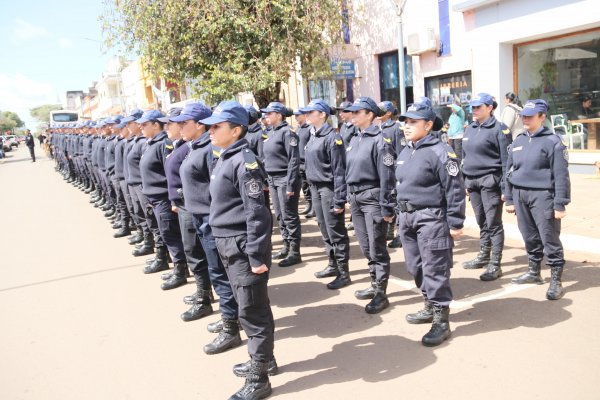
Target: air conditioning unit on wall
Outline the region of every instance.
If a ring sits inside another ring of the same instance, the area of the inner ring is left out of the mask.
[[[434,28],[426,28],[418,32],[412,33],[408,35],[407,52],[408,55],[417,55],[428,52],[438,50],[438,46],[436,38]]]

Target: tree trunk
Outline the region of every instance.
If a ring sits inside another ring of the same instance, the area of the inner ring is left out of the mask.
[[[281,82],[277,82],[273,87],[261,89],[254,92],[254,97],[259,109],[266,108],[269,103],[273,101],[280,101],[279,97],[279,93],[281,88]]]

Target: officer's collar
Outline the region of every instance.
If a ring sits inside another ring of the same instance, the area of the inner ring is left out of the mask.
[[[304,128],[304,129],[310,126],[307,122],[304,122],[301,126],[300,124],[300,128]]]
[[[390,118],[390,119],[386,121],[381,124],[381,128],[386,128],[395,125],[396,121]]]
[[[283,120],[285,121],[283,121],[279,124],[273,128],[273,130],[277,130],[283,127],[289,126],[288,125],[287,121]]]
[[[381,133],[381,131],[379,127],[373,124],[372,123],[369,127],[364,130],[360,130],[359,128],[359,135],[374,136],[375,136]]]
[[[259,123],[254,123],[248,127],[248,132],[253,133],[260,131],[262,128]]]
[[[350,128],[354,126],[352,122],[347,122],[343,123],[345,124],[347,128]]]
[[[148,141],[148,143],[154,143],[167,137],[167,133],[164,131],[162,131],[153,138]]]
[[[436,144],[440,142],[440,140],[431,134],[427,134],[427,135],[419,140],[415,143],[411,142],[413,141],[408,141],[408,147],[416,149],[418,149],[422,147],[425,147]]]
[[[333,128],[326,122],[319,128],[320,129],[314,131],[314,135],[318,137],[320,137],[327,136]],[[314,126],[313,128],[310,129],[314,129]]]
[[[530,133],[529,131],[525,131],[526,133],[529,137],[533,137],[544,136],[553,134],[550,129],[542,125],[540,128],[535,131],[536,132]]]
[[[127,138],[127,142],[130,142],[134,140],[135,138],[136,140],[136,136],[130,136]]]
[[[495,117],[492,115],[490,115],[490,117],[482,123],[481,124],[477,121],[474,121],[472,125],[474,126],[472,127],[478,127],[489,128],[495,125],[496,121]]]
[[[183,145],[186,141],[182,138],[181,138],[172,143],[175,149],[176,149]]]
[[[211,143],[210,135],[208,131],[204,133],[198,138],[192,142],[192,149],[195,149],[203,147]]]
[[[248,147],[248,143],[246,139],[242,138],[234,143],[229,147],[223,150],[220,155],[220,158],[224,160],[225,159],[229,158],[243,149],[247,147]]]

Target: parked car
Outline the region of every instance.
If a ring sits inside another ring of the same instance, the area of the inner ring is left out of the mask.
[[[5,135],[4,137],[4,141],[6,141],[13,147],[18,147],[19,143],[17,140],[17,139],[16,135]]]
[[[0,141],[2,144],[2,150],[3,148],[4,152],[8,152],[12,150],[12,147],[10,143],[5,138],[5,136],[0,136]]]

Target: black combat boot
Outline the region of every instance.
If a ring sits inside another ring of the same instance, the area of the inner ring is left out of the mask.
[[[490,261],[490,256],[491,248],[486,246],[482,246],[476,258],[465,262],[463,262],[463,269],[478,269],[487,266]]]
[[[562,286],[561,279],[563,270],[563,266],[551,266],[551,278],[550,285],[547,291],[546,296],[547,300],[557,300],[563,297],[566,292]]]
[[[310,218],[314,218],[316,215],[315,211],[313,207],[312,202],[310,202],[308,206],[310,207],[308,211],[305,215],[305,218],[310,219]]]
[[[241,377],[246,377],[250,370],[251,364],[251,358],[247,362],[239,364],[234,365],[233,370],[234,375]],[[278,374],[278,366],[276,361],[274,357],[268,362],[268,368],[267,372],[269,376],[274,376]]]
[[[439,345],[449,337],[451,333],[449,325],[449,307],[445,306],[445,307],[433,305],[433,320],[431,329],[427,334],[423,336],[422,341],[423,345],[430,347]]]
[[[290,245],[289,241],[285,240],[283,242],[283,246],[277,253],[273,254],[272,258],[275,259],[285,259],[288,255],[290,249]]]
[[[349,273],[349,266],[347,262],[338,262],[338,276],[331,282],[327,284],[327,288],[333,290],[340,289],[351,284],[351,279]]]
[[[116,209],[114,207],[110,206],[110,208],[109,208],[105,211],[104,216],[107,218],[109,218],[116,214]]]
[[[166,246],[160,246],[155,249],[156,253],[156,257],[153,263],[147,266],[143,269],[144,274],[150,274],[159,272],[164,271],[169,269],[169,265],[167,259],[168,250]]]
[[[99,200],[94,203],[94,207],[96,208],[100,208],[100,209],[106,205],[106,201],[102,196]]]
[[[541,262],[536,262],[529,260],[528,271],[525,273],[517,277],[512,279],[511,282],[517,284],[541,284],[544,282],[540,275],[541,269]]]
[[[304,209],[300,212],[299,211],[299,215],[305,215],[309,213],[313,209],[312,205],[312,201],[308,199],[306,199],[306,205]]]
[[[408,323],[413,324],[418,324],[431,323],[433,320],[433,306],[428,299],[424,296],[424,308],[415,313],[407,314],[405,318]]]
[[[480,275],[480,280],[485,281],[492,281],[502,277],[503,273],[501,267],[502,252],[492,252],[491,259],[487,266],[486,271]]]
[[[395,224],[393,223],[388,223],[387,225],[386,240],[393,240],[395,237]]]
[[[218,320],[218,321],[211,323],[208,324],[207,327],[208,332],[213,333],[220,333],[223,329],[223,319]]]
[[[223,320],[223,327],[218,336],[210,343],[204,346],[204,352],[209,355],[218,354],[232,348],[239,347],[242,343],[241,337],[239,331],[240,329],[237,320]]]
[[[136,257],[153,254],[154,252],[154,245],[155,243],[153,235],[150,233],[144,235],[143,241],[139,247],[133,250],[132,254]]]
[[[394,237],[393,240],[388,243],[388,247],[391,248],[402,248],[402,243],[399,235],[398,235]]]
[[[337,265],[335,258],[331,255],[330,254],[328,265],[322,270],[314,273],[314,276],[317,278],[333,277],[337,276],[338,272]]]
[[[192,307],[181,315],[182,320],[186,322],[197,320],[209,315],[213,314],[213,309],[211,303],[210,297],[209,295],[210,291],[206,290],[200,290],[195,304],[192,305]]]
[[[300,251],[300,241],[293,240],[290,244],[290,249],[288,254],[286,258],[279,262],[279,267],[287,267],[292,266],[298,264],[302,262]]]
[[[375,293],[373,298],[365,307],[366,313],[371,314],[375,314],[380,312],[387,308],[390,304],[386,294],[387,286],[388,282],[386,280],[382,281],[375,281]]]
[[[376,277],[374,272],[370,271],[369,273],[371,278],[371,281],[370,286],[364,289],[355,291],[354,295],[358,300],[362,300],[373,299],[375,295],[376,281]]]
[[[346,225],[346,230],[348,231],[352,231],[354,230],[354,226],[352,221],[350,222]]]
[[[113,211],[114,209],[112,205],[108,203],[107,203],[100,207],[101,211]]]
[[[272,392],[271,385],[268,376],[268,370],[269,362],[260,362],[252,360],[249,370],[245,378],[246,378],[244,386],[237,392],[228,399],[231,400],[257,400],[267,398]]]
[[[119,238],[127,236],[131,234],[131,232],[129,228],[129,223],[124,218],[121,222],[121,228],[112,236],[115,238]]]
[[[111,227],[116,230],[120,230],[122,227],[122,222],[119,220],[115,220],[111,226]]]
[[[187,278],[190,274],[189,273],[188,267],[186,262],[180,262],[174,264],[174,268],[171,277],[163,282],[161,285],[161,290],[170,290],[187,284]],[[168,269],[168,263],[166,263],[167,267]]]
[[[133,234],[129,239],[128,237],[128,242],[130,245],[134,245],[143,242],[144,238],[142,229],[138,228]]]

